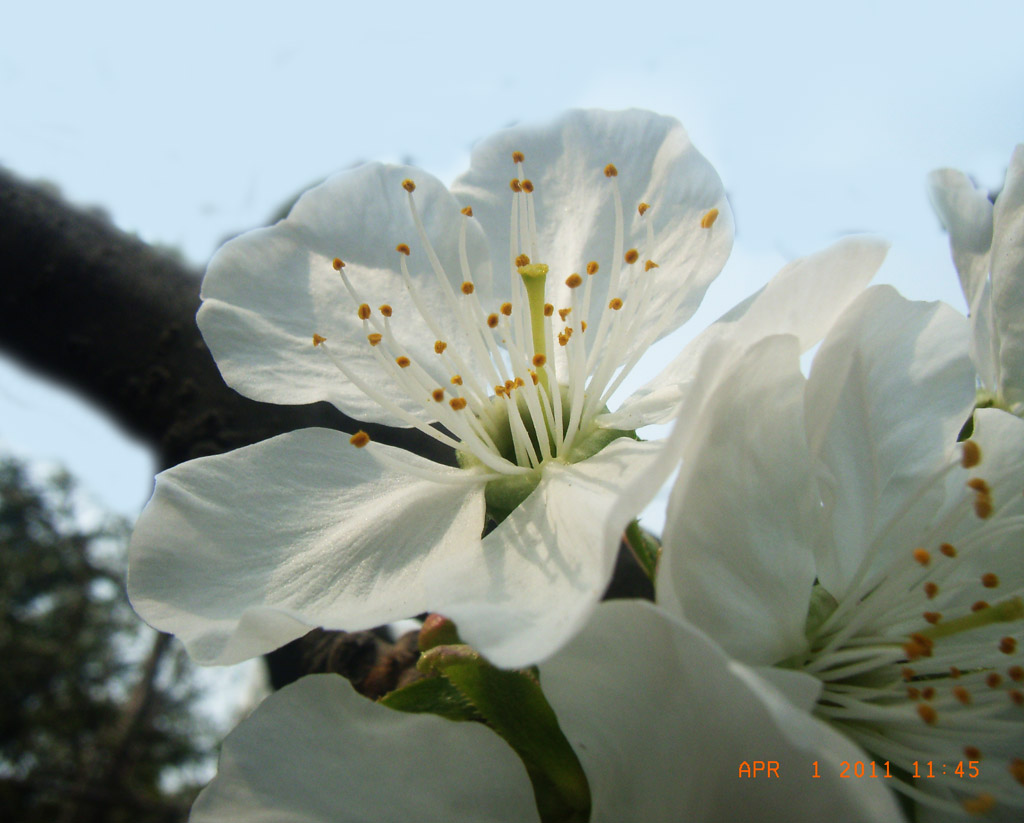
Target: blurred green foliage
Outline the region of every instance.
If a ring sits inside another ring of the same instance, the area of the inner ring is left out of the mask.
[[[131,610],[124,589],[125,549],[129,528],[124,522],[93,516],[100,524],[85,528],[71,479],[65,473],[39,481],[19,462],[0,459],[0,805],[6,820],[53,823],[183,821],[198,789],[196,777],[210,749],[209,735],[189,709],[196,695],[182,650],[144,625]]]

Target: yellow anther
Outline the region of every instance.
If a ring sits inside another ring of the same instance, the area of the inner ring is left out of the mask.
[[[450,400],[449,404],[453,410],[459,411],[465,409],[467,405],[466,399],[462,397],[455,397]]]
[[[952,558],[956,556],[957,552],[954,546],[948,543],[944,543],[940,545],[940,551],[944,556]]]
[[[531,370],[530,369],[529,373],[531,377],[533,384],[536,385],[539,383],[539,379],[537,373]]]
[[[450,382],[454,385],[463,385],[463,380],[460,375],[456,374],[450,378]]]
[[[528,193],[532,193],[534,190],[534,186],[531,180],[527,179],[521,180],[521,185],[523,190]]]
[[[389,318],[393,315],[393,308],[388,304],[383,304],[379,306],[379,311],[382,316]]]
[[[415,190],[416,186],[414,182],[410,179],[407,178],[402,181],[402,188],[411,194]]]
[[[566,308],[558,309],[558,313],[562,321],[565,322],[566,318],[572,311],[571,307]]]
[[[901,670],[901,675],[904,681],[910,681],[916,676],[916,672],[912,669],[908,667],[903,667]]]
[[[566,279],[565,284],[570,288],[575,288],[579,287],[583,283],[582,279],[578,273],[573,273]]]
[[[371,310],[369,305],[365,303],[360,304],[357,310],[357,316],[362,320],[366,320],[370,318],[371,314]]]
[[[919,633],[911,634],[908,643],[904,644],[903,649],[909,660],[915,660],[924,657],[931,657],[934,641],[927,637]]]
[[[923,566],[929,565],[931,558],[930,553],[926,550],[922,548],[918,548],[913,551],[913,557],[916,562]]]
[[[565,332],[561,332],[557,337],[559,344],[564,347],[568,344],[569,336]]]
[[[380,343],[382,339],[382,335],[378,333],[372,333],[367,336],[367,338],[371,346],[376,346]]]
[[[985,480],[981,478],[976,477],[969,479],[966,483],[966,485],[977,493],[982,494],[990,494],[991,492],[990,488]]]
[[[906,689],[906,694],[908,699],[916,701],[920,699],[920,691],[917,687],[911,686]]]
[[[500,309],[501,314],[507,316],[511,316],[512,312],[512,304],[509,302],[505,302],[501,304]]]
[[[972,440],[967,440],[962,445],[961,465],[965,468],[971,468],[979,464],[981,460],[981,452],[980,448],[976,442]]]
[[[969,691],[963,686],[957,686],[952,689],[952,693],[957,700],[962,704],[967,705],[971,703],[971,696]]]
[[[351,445],[355,446],[357,448],[362,448],[370,442],[371,438],[365,431],[360,430],[351,436],[349,441]]]
[[[986,519],[992,514],[993,508],[991,498],[988,494],[982,493],[978,493],[975,498],[973,506],[976,516],[980,519]]]
[[[716,208],[712,208],[703,215],[700,222],[700,226],[705,229],[711,228],[719,216],[719,210]]]
[[[495,312],[487,316],[487,324],[489,328],[493,329],[497,327],[499,323],[499,317]]]
[[[510,182],[510,187],[513,191],[518,193],[522,191],[522,187],[520,181],[514,177]]]
[[[1020,666],[1014,666],[1007,670],[1009,677],[1014,681],[1019,683],[1024,681],[1024,667]]]
[[[1017,642],[1015,638],[1011,636],[1002,637],[998,647],[1000,652],[1007,655],[1012,654],[1016,651],[1017,646]]]
[[[599,264],[595,261],[589,261],[586,266],[586,273],[589,275],[594,275],[599,269]]]
[[[523,152],[519,151],[513,151],[512,156],[513,162],[517,164],[519,163],[523,163],[525,159]]]
[[[323,343],[326,342],[326,338],[316,333],[312,334],[312,342],[314,347],[318,346]]]
[[[986,601],[982,600],[979,600],[972,604],[971,609],[972,612],[978,612],[990,608],[990,604]]]
[[[468,217],[473,217],[473,210],[471,206],[467,206],[461,209],[461,214]]]
[[[975,797],[966,799],[962,801],[963,807],[967,813],[975,815],[986,815],[996,804],[995,798],[991,794],[985,793],[981,793]]]
[[[638,212],[640,216],[643,216],[650,207],[650,205],[645,202],[641,202],[638,206]]]
[[[925,703],[921,703],[916,708],[918,714],[925,723],[929,725],[934,725],[937,720],[937,712],[933,707]]]
[[[469,281],[466,281],[461,284],[460,291],[465,295],[471,295],[475,291],[475,287],[473,283]]]
[[[616,297],[610,301],[608,305],[609,309],[616,311],[620,310],[622,308],[623,302],[620,298]]]
[[[608,164],[604,169],[604,173],[606,177],[610,178],[618,176],[618,170],[614,164]]]
[[[587,323],[585,320],[581,320],[580,326],[581,330],[581,332],[585,332],[587,329]]]
[[[549,303],[545,303],[543,309],[543,313],[545,317],[549,317],[553,315],[554,311],[554,306]]]
[[[639,255],[638,251],[635,249],[630,249],[625,253],[624,258],[626,263],[631,265],[637,262]]]
[[[644,265],[644,270],[646,272],[659,267],[657,263],[652,260],[647,260]]]
[[[411,365],[411,361],[408,357],[403,355],[396,358],[395,361],[400,368],[406,368]]]
[[[993,573],[986,573],[982,575],[981,580],[982,585],[987,588],[996,588],[999,584],[999,579],[997,575]]]
[[[336,271],[340,271],[341,269],[345,267],[345,263],[341,259],[336,257],[332,262],[332,266]]]
[[[411,253],[410,247],[404,243],[399,243],[395,248],[396,251],[407,256],[409,256]]]
[[[1024,785],[1024,759],[1016,758],[1009,764],[1008,769],[1012,777],[1020,784]]]
[[[525,385],[525,382],[521,377],[517,376],[514,382],[514,386],[517,388],[522,386]]]
[[[937,612],[924,612],[923,617],[927,623],[934,625],[938,623],[941,619],[941,613]]]
[[[1024,692],[1014,689],[1010,689],[1008,692],[1009,697],[1014,704],[1018,706],[1024,706]]]
[[[922,696],[924,700],[929,701],[933,700],[935,696],[935,689],[932,687],[925,687],[922,691]]]
[[[495,394],[500,397],[505,396],[506,392],[505,387],[502,385],[498,384],[494,386]]]
[[[536,353],[532,359],[532,363],[535,367],[539,368],[544,366],[546,362],[546,356],[540,353]]]
[[[529,257],[525,254],[519,254],[515,259],[514,263],[517,269],[529,265],[531,261]]]
[[[971,760],[980,760],[982,756],[981,750],[976,747],[976,746],[968,745],[963,748],[964,756]]]
[[[435,402],[440,403],[444,400],[445,392],[444,388],[435,388],[431,393],[432,398]]]
[[[516,386],[515,382],[510,379],[505,381],[504,387],[507,393],[512,391]]]
[[[444,352],[447,347],[447,343],[440,340],[436,340],[434,345],[434,349],[435,353],[440,354]]]
[[[950,677],[957,679],[961,676],[962,672],[959,668],[955,666],[950,666]]]
[[[937,595],[939,588],[937,584],[932,581],[929,581],[924,584],[923,589],[928,599],[933,599]]]
[[[991,672],[986,677],[986,684],[992,689],[998,688],[1002,683],[1002,676],[996,672]]]

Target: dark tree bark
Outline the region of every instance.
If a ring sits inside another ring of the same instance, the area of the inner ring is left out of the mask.
[[[326,403],[298,406],[280,406],[247,400],[226,386],[195,325],[201,273],[121,232],[97,214],[71,207],[43,187],[26,184],[0,169],[0,258],[3,262],[3,285],[0,289],[0,348],[30,367],[70,387],[98,404],[129,432],[153,448],[162,468],[202,455],[219,453],[302,427],[321,426],[352,432],[363,427],[375,440],[398,445],[444,462],[452,462],[451,452],[415,430],[400,430],[352,420]]]

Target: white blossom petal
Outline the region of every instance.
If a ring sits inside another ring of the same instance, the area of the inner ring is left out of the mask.
[[[378,444],[358,450],[338,431],[306,428],[222,455],[194,460],[158,475],[155,495],[140,518],[131,542],[129,590],[134,607],[154,627],[176,634],[200,663],[232,663],[269,651],[315,628],[360,630],[443,606],[440,592],[429,590],[428,579],[442,580],[459,569],[461,555],[479,550],[484,504],[480,474],[441,466],[401,450]]]
[[[826,338],[815,357],[807,387],[805,417],[811,454],[821,461],[821,484],[826,510],[833,523],[834,548],[827,542],[818,547],[818,579],[838,598],[877,537],[897,518],[910,533],[932,514],[937,490],[918,496],[919,478],[931,476],[936,460],[956,438],[974,403],[974,370],[968,355],[968,330],[963,318],[943,303],[908,302],[888,286],[869,288],[847,311]],[[906,512],[907,505],[914,505],[918,520]]]
[[[224,742],[217,777],[200,795],[193,808],[190,823],[344,823],[430,821],[441,823],[465,820],[502,822],[539,820],[526,771],[512,749],[490,729],[475,723],[456,723],[428,714],[412,715],[388,709],[357,694],[346,681],[335,675],[309,675],[266,699]]]
[[[300,197],[287,218],[274,226],[245,234],[225,245],[212,259],[202,286],[203,305],[197,317],[202,333],[229,386],[254,399],[287,404],[328,400],[349,415],[393,425],[409,425],[408,421],[375,402],[312,343],[314,333],[326,338],[329,349],[355,377],[376,388],[411,413],[431,419],[421,403],[413,402],[375,356],[381,352],[367,343],[367,336],[377,329],[356,316],[359,304],[366,303],[376,324],[384,323],[378,307],[391,304],[395,314],[389,323],[402,350],[396,353],[412,358],[443,385],[448,383],[433,348],[437,339],[462,343],[464,334],[431,265],[410,212],[409,194],[402,186],[403,179],[415,180],[417,204],[425,231],[451,285],[456,291],[465,279],[459,256],[459,234],[466,222],[466,251],[472,273],[489,282],[490,262],[480,227],[460,214],[460,205],[439,181],[417,168],[371,164],[338,175]],[[395,247],[403,242],[411,248],[407,261],[412,281],[418,285],[419,307],[413,302],[400,274],[401,255]],[[355,298],[348,293],[342,274],[354,289]],[[335,257],[345,264],[342,271],[334,269]]]
[[[818,821],[828,819],[876,821],[901,819],[895,803],[880,781],[839,779],[840,762],[865,759],[865,755],[838,734],[795,707],[751,671],[734,663],[702,633],[643,602],[603,603],[586,629],[541,668],[541,683],[587,773],[593,799],[592,823],[628,821],[701,820]],[[778,777],[741,778],[740,764],[754,760],[778,762]],[[821,778],[812,778],[815,760]]]
[[[710,634],[734,657],[750,664],[773,663],[802,651],[806,647],[805,624],[815,571],[813,548],[822,533],[823,525],[803,427],[803,378],[799,367],[799,342],[792,336],[772,336],[750,347],[721,379],[696,416],[688,416],[682,429],[695,431],[683,451],[682,467],[669,501],[659,573],[658,602]]]
[[[874,276],[884,259],[888,245],[873,237],[849,237],[822,251],[794,261],[784,267],[758,292],[732,309],[698,336],[661,372],[622,404],[618,410],[598,419],[602,425],[621,428],[637,428],[642,425],[667,422],[680,414],[686,396],[696,385],[694,378],[702,352],[720,338],[729,338],[735,345],[734,352],[741,352],[758,339],[774,334],[791,334],[797,336],[802,352],[814,345]]]
[[[992,301],[993,318],[999,345],[999,389],[1008,405],[1015,408],[1024,404],[1024,145],[1020,145],[1014,151],[1006,177],[1005,185],[994,206],[991,261]]]
[[[615,259],[616,227],[613,186],[618,186],[623,207],[622,243],[619,254],[637,248],[640,264],[651,259],[660,267],[635,276],[649,277],[662,298],[652,303],[644,315],[647,326],[659,330],[654,339],[681,325],[695,311],[707,287],[721,269],[731,249],[733,235],[732,218],[721,181],[708,161],[695,149],[677,120],[643,111],[608,112],[572,110],[546,127],[517,127],[495,134],[474,148],[470,169],[453,183],[454,195],[471,206],[489,238],[496,280],[509,277],[510,218],[507,197],[510,179],[519,174],[512,162],[513,151],[524,154],[523,174],[533,182],[537,227],[536,250],[531,257],[550,266],[549,300],[558,308],[571,305],[570,290],[561,284],[573,271],[583,274],[588,261],[600,262],[599,278],[630,275],[622,259]],[[596,331],[604,304],[595,302],[586,321]],[[701,228],[702,216],[716,208],[719,216],[710,229]],[[603,172],[610,163],[618,169],[613,182]],[[641,202],[651,206],[642,216],[637,210]],[[648,222],[652,224],[654,244],[648,242]]]
[[[610,579],[624,528],[652,498],[675,464],[659,444],[620,438],[592,457],[577,464],[552,464],[531,496],[483,540],[480,551],[465,558],[458,582],[453,584],[458,599],[443,612],[459,625],[461,636],[498,666],[513,667],[531,664],[550,655],[583,626]]]

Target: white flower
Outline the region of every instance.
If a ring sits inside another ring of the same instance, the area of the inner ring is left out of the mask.
[[[1024,622],[1024,421],[995,410],[978,410],[972,440],[957,444],[956,436],[972,407],[974,378],[965,319],[941,304],[910,303],[887,287],[870,290],[851,306],[822,344],[806,382],[799,370],[797,344],[788,335],[764,339],[724,375],[691,421],[700,433],[685,445],[681,472],[670,500],[658,594],[660,604],[703,629],[737,660],[801,676],[816,701],[813,711],[863,748],[865,768],[927,809],[957,813],[986,810],[1019,821],[1024,801],[1024,670],[1020,664]],[[714,369],[713,355],[702,366]]]
[[[897,819],[899,811],[879,782],[844,780],[824,768],[815,780],[814,767],[857,757],[857,749],[841,736],[790,703],[746,667],[733,663],[699,632],[640,602],[602,603],[583,632],[540,668],[540,679],[565,735],[578,755],[589,782],[592,823],[755,820],[762,821],[873,821]],[[393,711],[359,696],[339,676],[321,675],[304,678],[269,698],[225,740],[217,777],[194,804],[192,823],[277,820],[328,821],[538,821],[530,781],[512,749],[483,725]],[[774,761],[775,776],[740,777],[742,763]]]
[[[684,352],[663,375],[611,413],[605,407],[612,393],[650,344],[689,318],[732,245],[731,217],[719,179],[673,119],[633,112],[571,112],[549,128],[504,131],[475,149],[470,170],[449,191],[435,179],[412,168],[370,165],[339,176],[302,196],[286,220],[228,243],[215,257],[204,280],[199,325],[228,383],[248,396],[280,404],[328,400],[349,415],[417,429],[457,450],[460,468],[444,466],[392,447],[318,428],[296,432],[221,456],[186,463],[159,476],[153,499],[139,520],[131,547],[130,591],[135,608],[152,625],[177,634],[200,662],[228,663],[266,652],[316,627],[356,630],[432,610],[456,620],[463,637],[498,665],[519,666],[547,657],[580,627],[607,586],[623,528],[657,489],[674,461],[655,444],[635,441],[632,429],[671,418],[688,395],[695,358]],[[873,241],[851,240],[793,265],[719,327],[734,335],[792,331],[809,347],[877,269],[885,250]],[[488,519],[499,524],[482,539]]]
[[[993,205],[985,191],[976,188],[962,172],[944,168],[929,175],[932,201],[949,234],[953,257],[967,303],[973,332],[972,354],[982,385],[978,400],[980,406],[996,406],[1020,414],[1024,413],[1024,144],[1013,152],[1003,189]]]

